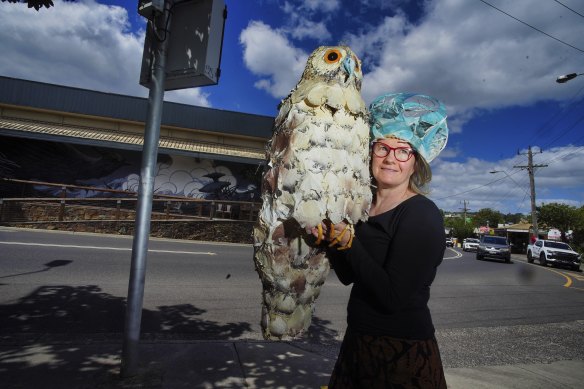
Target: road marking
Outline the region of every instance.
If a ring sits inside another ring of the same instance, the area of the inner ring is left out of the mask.
[[[566,283],[562,286],[567,288],[580,290],[584,290],[583,288],[580,288],[573,286],[572,287],[573,281],[572,277],[579,281],[583,281],[584,277],[580,275],[567,274],[553,269],[548,267],[543,267],[534,263],[530,263],[526,261],[522,261],[525,263],[529,265],[539,267],[549,271],[553,272],[562,276],[566,279]]]
[[[547,270],[551,271],[557,274],[559,274],[566,278],[567,281],[563,286],[569,289],[572,284],[573,283],[572,278],[564,273],[551,269],[548,268]]]
[[[93,246],[66,245],[54,244],[30,243],[26,242],[0,242],[0,244],[10,245],[33,246],[49,247],[70,248],[94,249],[99,250],[129,251],[133,250],[130,248],[103,247]],[[199,252],[185,251],[167,250],[163,250],[149,249],[148,252],[155,253],[182,254],[205,255],[217,255],[213,252]]]
[[[443,257],[443,259],[454,259],[462,257],[462,253],[459,252],[453,249],[453,248],[448,247],[445,249],[449,250],[455,254],[455,256],[451,257]]]

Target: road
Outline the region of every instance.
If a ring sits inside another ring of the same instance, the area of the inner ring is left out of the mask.
[[[584,277],[582,273],[527,264],[524,257],[514,256],[511,264],[494,261],[476,261],[473,254],[448,248],[432,289],[431,308],[446,367],[458,367],[512,363],[548,362],[565,359],[584,359]],[[123,332],[125,301],[127,294],[132,237],[15,229],[0,227],[0,330],[2,334],[43,333],[66,334],[118,334]],[[251,246],[243,245],[152,239],[149,246],[142,326],[143,338],[162,337],[177,339],[259,339],[259,325],[261,284],[253,267]],[[304,341],[334,357],[345,329],[345,308],[350,290],[331,273],[319,297],[312,326]]]

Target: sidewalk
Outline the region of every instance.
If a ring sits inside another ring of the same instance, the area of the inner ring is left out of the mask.
[[[117,340],[92,338],[32,339],[28,336],[24,339],[4,338],[0,344],[0,387],[5,388],[87,388],[163,388],[167,389],[182,388],[317,388],[326,385],[336,357],[336,350],[326,350],[326,346],[280,342],[254,341],[182,341],[162,340],[141,342],[139,363],[141,367],[138,376],[121,380],[119,375],[121,348],[121,342]],[[524,389],[547,388],[581,388],[584,381],[584,360],[554,362],[549,364],[491,366],[446,369],[446,377],[449,388],[458,389],[505,388]]]

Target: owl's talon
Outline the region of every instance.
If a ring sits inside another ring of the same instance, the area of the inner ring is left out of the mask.
[[[319,245],[322,241],[323,235],[324,237],[322,226],[320,222],[318,225],[317,223],[318,235],[317,239],[315,243],[317,245]]]
[[[352,227],[352,225],[351,224],[347,224],[343,230],[335,237],[331,237],[331,242],[329,245],[329,247],[331,247],[337,244],[339,244],[344,235],[348,230],[351,231]],[[331,227],[331,231],[333,230]],[[343,246],[344,247],[347,245]]]
[[[343,246],[338,247],[337,250],[342,251],[340,250],[345,250],[351,248],[353,239],[354,237],[354,229],[353,225],[349,225],[350,236],[348,242]]]

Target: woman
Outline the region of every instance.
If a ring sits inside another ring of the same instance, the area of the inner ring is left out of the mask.
[[[435,204],[424,196],[423,187],[431,180],[431,171],[428,164],[445,146],[448,135],[444,105],[431,97],[401,93],[381,96],[372,103],[370,109],[372,116],[371,135],[372,139],[371,168],[374,184],[374,201],[369,212],[369,220],[354,227],[341,224],[333,226],[332,236],[329,242],[329,258],[340,281],[346,285],[353,284],[347,310],[347,329],[328,388],[447,388],[428,304],[430,289],[445,250],[445,236],[442,216]],[[312,233],[317,236],[318,232],[315,228]]]

